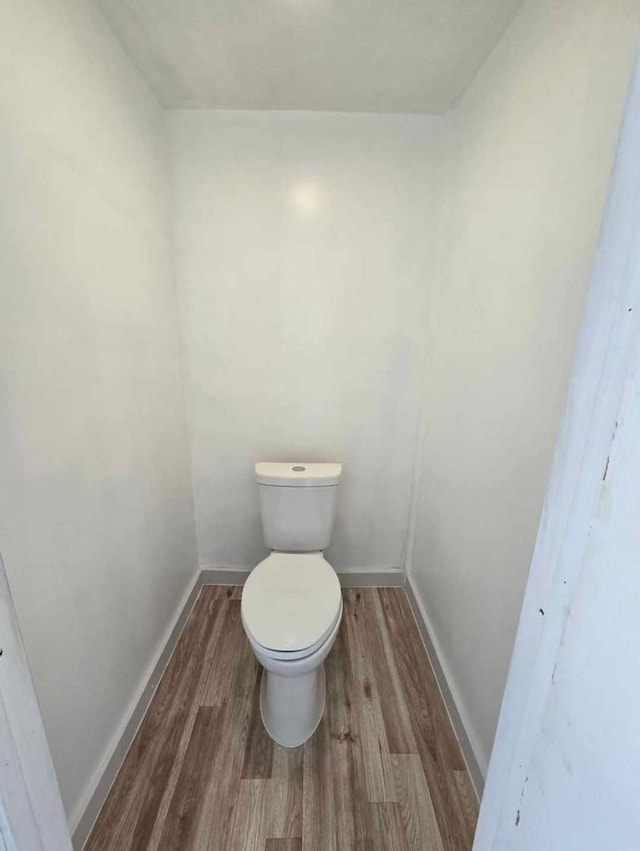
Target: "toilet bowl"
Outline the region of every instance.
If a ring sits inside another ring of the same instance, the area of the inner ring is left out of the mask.
[[[273,553],[252,571],[243,590],[241,609],[243,627],[253,651],[263,668],[260,697],[261,717],[266,730],[274,741],[286,747],[296,747],[302,744],[313,734],[323,716],[326,689],[323,663],[335,642],[342,617],[342,597],[339,582],[334,570],[320,553],[301,554]]]
[[[272,552],[252,570],[243,589],[241,609],[243,627],[255,655],[263,668],[260,698],[261,717],[266,730],[274,741],[286,747],[296,747],[304,743],[315,731],[323,715],[326,691],[324,661],[336,640],[342,615],[342,596],[338,576],[321,552],[330,542],[335,510],[335,496],[341,473],[341,464],[320,464],[259,462],[255,469],[260,495],[260,505],[265,541]]]

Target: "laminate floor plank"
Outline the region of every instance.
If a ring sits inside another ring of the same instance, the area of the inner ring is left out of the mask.
[[[334,650],[329,656],[326,662],[327,682],[332,684],[327,693],[327,719],[331,734],[331,770],[334,798],[336,835],[340,838],[340,846],[345,849],[366,849],[371,830],[368,802],[362,792],[365,787],[365,777],[355,696],[347,657],[348,647],[346,628],[339,632]]]
[[[458,791],[458,799],[461,804],[461,808],[464,813],[469,833],[473,834],[477,822],[479,805],[478,807],[478,801],[467,770],[456,770],[453,772],[455,781]]]
[[[304,752],[303,746],[296,748],[286,748],[273,742],[273,747],[271,777],[275,779],[286,779],[297,783],[302,789],[303,756]]]
[[[242,769],[251,720],[255,683],[260,674],[260,668],[247,641],[243,642],[235,667],[235,675],[232,679],[230,687],[233,697],[224,705],[225,713],[220,744],[209,774],[209,782],[203,785],[204,802],[202,807],[193,845],[199,851],[216,851],[229,848],[234,816],[240,788]]]
[[[174,755],[179,724],[186,720],[203,656],[200,651],[214,627],[220,607],[214,591],[200,594],[178,644],[170,660],[149,708],[89,839],[88,848],[92,851],[108,851],[114,847],[122,851],[131,851],[134,841],[139,845],[143,840],[142,831],[150,833],[160,800],[156,798],[156,791],[168,777]]]
[[[344,615],[336,643],[325,663],[327,694],[325,714],[314,736],[300,748],[288,749],[273,743],[262,726],[259,705],[261,669],[244,635],[240,614],[241,586],[204,586],[114,785],[86,845],[85,851],[464,851],[470,851],[477,814],[477,801],[405,593],[402,589],[343,589]]]
[[[302,787],[296,788],[295,784],[283,779],[257,780],[241,780],[239,789],[230,844],[231,851],[244,851],[244,849],[263,849],[268,838],[284,838],[301,839],[302,825],[302,804],[301,795]]]
[[[262,723],[260,709],[260,698],[261,674],[256,679],[252,703],[252,708],[249,732],[249,737],[245,753],[242,771],[242,779],[267,779],[272,776],[274,743],[266,731]]]
[[[473,834],[469,828],[454,771],[466,771],[461,752],[449,720],[433,671],[423,647],[417,627],[405,595],[401,596],[393,589],[378,589],[407,701],[411,708],[416,740],[445,851],[468,851],[472,844]]]
[[[263,851],[266,843],[265,830],[265,823],[267,815],[266,789],[264,780],[242,780],[239,785],[238,796],[235,807],[234,818],[230,841],[228,845],[229,851]]]
[[[367,800],[371,802],[391,802],[397,800],[391,765],[389,746],[387,740],[376,673],[376,664],[375,660],[376,642],[372,640],[371,631],[366,622],[366,601],[368,589],[345,589],[343,622],[348,640],[347,657],[353,679],[356,708],[358,715]]]
[[[303,763],[303,796],[302,847],[303,851],[339,851],[336,835],[336,814],[334,804],[334,790],[332,774],[331,733],[326,716],[320,723],[314,735],[304,744]]]
[[[394,653],[384,617],[377,588],[368,588],[360,590],[363,601],[364,630],[371,653],[376,684],[378,689],[389,751],[393,753],[418,753],[411,717],[398,671]]]
[[[219,742],[220,725],[223,712],[219,707],[200,706],[198,710],[186,754],[164,823],[159,846],[165,851],[177,851],[190,845],[200,809],[203,803],[200,792]]]
[[[420,757],[416,754],[399,754],[394,756],[394,774],[399,794],[398,810],[405,837],[408,851],[443,851],[443,844]]]
[[[199,698],[202,705],[223,706],[236,697],[232,686],[237,673],[237,668],[240,656],[244,649],[245,636],[241,621],[240,602],[227,596],[226,601],[225,618],[217,649],[212,657],[210,667],[202,684]]]
[[[375,851],[409,851],[405,832],[403,828],[399,802],[376,802],[369,805],[370,816],[372,824],[370,846]]]
[[[302,839],[300,838],[289,839],[279,838],[271,838],[266,840],[265,851],[302,851]]]
[[[190,714],[183,727],[182,738],[174,762],[173,767],[165,787],[154,826],[146,851],[159,851],[161,836],[164,829],[164,825],[176,786],[181,776],[183,763],[187,753],[198,712],[203,703],[203,695],[212,669],[219,653],[221,637],[226,629],[229,615],[229,601],[224,586],[213,586],[210,590],[220,602],[216,619],[208,639],[204,652],[204,658],[199,681]]]

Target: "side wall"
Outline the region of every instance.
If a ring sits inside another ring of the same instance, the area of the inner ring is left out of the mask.
[[[90,3],[73,0],[21,0],[5,7],[0,34],[0,366],[0,547],[10,581],[67,813],[73,827],[155,656],[166,629],[195,573],[196,555],[170,241],[170,199],[164,115]]]
[[[526,3],[450,119],[446,253],[429,312],[421,486],[417,505],[409,576],[428,618],[434,641],[482,770],[486,771],[554,445],[566,393],[569,367],[579,325],[638,32],[639,4],[634,0],[570,0],[561,4],[538,0]]]
[[[252,467],[256,460],[341,460],[344,466],[334,538],[327,556],[338,570],[403,567],[420,407],[425,298],[433,256],[434,228],[439,213],[437,164],[442,124],[438,118],[320,113],[178,111],[171,113],[175,178],[177,258],[185,343],[200,564],[252,567],[265,555]]]

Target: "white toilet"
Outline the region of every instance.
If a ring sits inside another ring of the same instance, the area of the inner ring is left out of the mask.
[[[325,679],[323,662],[335,642],[342,614],[342,596],[337,574],[321,553],[330,542],[335,512],[335,498],[342,468],[339,463],[286,463],[260,462],[255,465],[265,543],[273,552],[252,570],[243,589],[241,608],[243,626],[257,659],[264,668],[261,685],[261,715],[266,730],[274,741],[286,747],[298,747],[311,736],[321,720],[325,703]]]

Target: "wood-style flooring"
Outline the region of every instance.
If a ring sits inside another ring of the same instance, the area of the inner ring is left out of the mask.
[[[325,664],[327,677],[327,706],[319,729],[304,746],[291,750],[275,745],[262,728],[258,701],[261,670],[245,637],[240,618],[241,587],[204,586],[146,716],[87,843],[86,851],[321,851],[470,851],[477,813],[477,801],[404,590],[392,588],[344,589],[344,616],[338,638]]]

